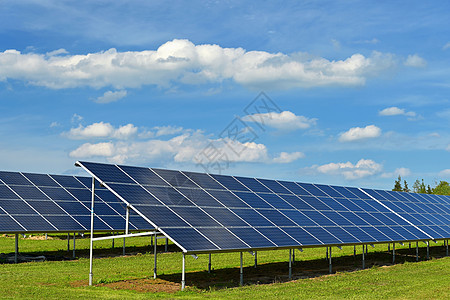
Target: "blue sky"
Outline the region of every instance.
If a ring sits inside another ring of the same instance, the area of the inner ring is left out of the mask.
[[[66,174],[84,174],[72,164],[78,160],[126,164],[300,181],[391,189],[399,173],[411,184],[418,178],[431,185],[440,180],[450,180],[450,25],[448,19],[450,4],[440,1],[310,1],[265,2],[216,1],[0,1],[0,165],[2,170]]]

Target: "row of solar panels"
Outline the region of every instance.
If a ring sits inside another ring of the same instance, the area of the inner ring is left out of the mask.
[[[90,230],[90,220],[91,192],[92,178],[86,177],[9,172],[0,171],[0,232],[5,233],[40,232],[82,232]],[[95,231],[123,231],[125,227],[126,205],[109,191],[98,185],[96,191],[94,227]],[[148,230],[153,228],[150,224],[134,212],[130,216],[129,229],[133,231],[140,230]]]
[[[450,197],[376,190],[272,180],[145,168],[83,162],[76,162],[99,181],[120,199],[129,205],[141,216],[172,240],[185,252],[206,252],[330,245],[440,239],[450,239]]]

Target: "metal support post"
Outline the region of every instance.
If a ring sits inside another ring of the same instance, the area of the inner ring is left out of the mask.
[[[129,232],[129,208],[127,205],[126,212],[126,219],[125,230],[125,234],[128,234]],[[126,238],[123,238],[123,256],[127,255],[126,254]]]
[[[46,241],[48,237],[48,233],[45,233],[45,239]]]
[[[209,258],[208,269],[208,273],[211,273],[211,253],[209,253]]]
[[[18,251],[19,253],[18,241],[19,239],[18,234],[15,234],[15,254],[14,261],[17,265],[18,261]]]
[[[112,242],[112,249],[114,249],[114,243],[115,239],[113,237]],[[112,236],[114,236],[114,232],[112,232]]]
[[[293,279],[292,278],[292,249],[289,249],[289,280]]]
[[[168,252],[168,239],[166,236],[165,241],[165,252]]]
[[[429,241],[426,242],[427,246],[427,260],[429,260]]]
[[[418,242],[416,242],[416,260],[418,263],[419,259],[419,253]]]
[[[243,252],[240,252],[240,286],[243,286]]]
[[[153,236],[150,236],[150,240],[151,244],[150,245],[152,249],[153,246]]]
[[[388,243],[388,252],[390,252],[390,243]]]
[[[296,263],[295,262],[295,249],[292,249],[292,264]]]
[[[255,251],[254,254],[254,268],[257,268],[257,251]]]
[[[90,265],[89,282],[89,286],[92,286],[93,276],[93,244],[94,224],[94,209],[95,189],[95,179],[93,176],[92,181],[92,186],[91,205],[91,221],[90,240]]]
[[[182,258],[182,275],[181,286],[181,290],[183,291],[185,287],[185,254],[183,251]],[[155,274],[156,276],[156,273]]]
[[[76,251],[75,253],[76,249],[75,249],[76,247],[76,237],[75,235],[77,234],[73,233],[73,258],[76,258]]]
[[[354,245],[354,249],[353,253],[355,260],[356,258],[356,245]]]
[[[333,248],[329,247],[329,272],[331,275],[332,271],[332,249]]]
[[[155,238],[154,249],[154,279],[158,278],[157,277],[157,243],[156,232],[155,230],[154,240]]]
[[[70,233],[68,233],[67,236],[67,252],[70,252]]]
[[[409,250],[411,250],[411,242],[409,242]]]
[[[395,243],[392,243],[392,247],[393,259],[393,263],[395,263]]]
[[[446,256],[449,256],[449,248],[448,239],[446,242]]]
[[[361,247],[363,247],[362,256],[362,268],[365,269],[365,256],[364,245]]]
[[[328,251],[328,247],[326,247],[326,260],[330,259],[329,258]]]

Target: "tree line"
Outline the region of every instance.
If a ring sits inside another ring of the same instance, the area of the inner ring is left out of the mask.
[[[393,191],[411,192],[416,193],[432,194],[441,195],[450,195],[450,184],[446,181],[441,181],[438,183],[436,182],[434,187],[425,184],[423,178],[421,181],[418,179],[413,183],[412,189],[410,189],[406,180],[402,180],[401,176],[399,175],[397,180],[395,180]]]

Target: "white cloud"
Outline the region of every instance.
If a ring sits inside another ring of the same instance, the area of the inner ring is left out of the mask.
[[[427,64],[426,60],[421,57],[417,54],[413,54],[415,55],[408,55],[408,56],[404,63],[405,66],[414,67],[425,67]]]
[[[0,53],[0,82],[10,79],[23,81],[33,85],[56,89],[88,86],[96,88],[113,87],[119,90],[140,87],[144,85],[153,85],[168,87],[173,84],[198,84],[219,82],[230,80],[245,86],[260,88],[284,88],[340,85],[347,86],[364,85],[367,79],[395,66],[396,60],[393,55],[374,52],[369,56],[355,54],[342,60],[330,60],[301,53],[286,54],[261,51],[247,51],[241,48],[223,48],[218,45],[207,44],[195,45],[188,40],[179,40],[175,39],[162,45],[156,50],[132,51],[120,52],[115,49],[94,53],[74,55],[54,55],[65,53],[60,49],[50,55],[31,53],[22,53],[16,50],[7,50]]]
[[[80,124],[77,128],[73,128],[67,133],[63,133],[67,136],[72,139],[87,139],[104,138],[127,139],[136,134],[138,129],[132,124],[128,124],[120,127],[116,129],[109,123],[100,122],[98,123],[94,123],[85,127]]]
[[[63,54],[68,54],[68,51],[64,50],[66,49],[61,48],[60,49],[49,52],[46,53],[46,54],[48,57],[55,56]]]
[[[440,171],[438,175],[441,177],[450,178],[450,169],[445,169],[441,171]]]
[[[350,162],[340,163],[332,163],[326,164],[319,166],[313,166],[312,168],[320,173],[325,174],[340,176],[350,180],[358,179],[370,176],[377,174],[381,172],[383,168],[381,164],[379,164],[372,160],[368,159],[360,159],[355,165]]]
[[[119,91],[112,92],[114,91],[109,91],[105,92],[102,96],[98,97],[95,101],[97,103],[101,103],[101,104],[113,102],[117,101],[127,96],[127,91],[125,90],[119,90]]]
[[[446,147],[446,151],[450,151],[450,144]]]
[[[281,152],[279,156],[274,158],[273,157],[273,162],[278,163],[290,163],[300,158],[301,158],[305,157],[304,153],[300,152],[294,152],[290,153],[286,152]]]
[[[411,170],[408,168],[400,167],[402,168],[397,168],[394,172],[388,173],[383,173],[381,176],[381,177],[386,178],[396,178],[399,176],[403,177],[410,176],[411,174]]]
[[[443,50],[446,50],[450,48],[450,42],[448,42],[443,46]]]
[[[280,113],[275,112],[258,114],[248,115],[242,118],[243,121],[251,122],[255,122],[272,127],[283,130],[287,130],[304,129],[308,128],[316,124],[317,119],[313,118],[309,118],[302,116],[298,116],[293,113],[289,111],[284,111]]]
[[[403,109],[396,107],[389,107],[384,109],[379,112],[379,115],[384,116],[388,116],[403,115],[413,117],[417,116],[416,115],[416,113],[411,111],[407,112]]]
[[[152,129],[156,130],[155,135],[157,137],[167,135],[171,135],[179,133],[183,131],[183,128],[181,127],[172,126],[168,125],[170,126],[156,126]]]
[[[55,121],[50,124],[50,128],[60,127],[59,126],[61,125],[57,122]]]
[[[359,140],[379,137],[381,134],[381,129],[378,127],[374,125],[369,125],[363,128],[359,127],[357,127],[351,128],[347,131],[340,134],[339,141],[342,142],[350,142]]]
[[[71,123],[78,123],[82,121],[83,119],[83,117],[75,113],[72,117],[71,119]]]
[[[114,145],[110,142],[106,143],[98,143],[96,144],[86,143],[82,145],[76,149],[70,152],[70,157],[76,158],[80,158],[97,157],[95,156],[104,157],[109,157],[113,155],[114,151]]]

